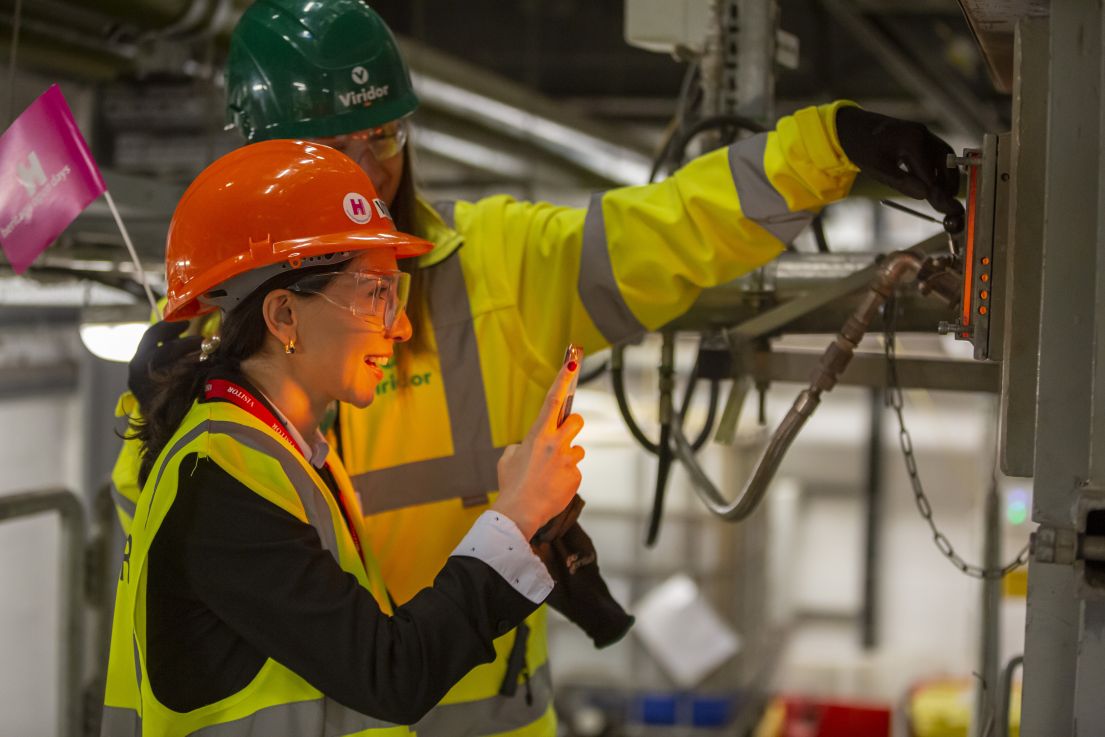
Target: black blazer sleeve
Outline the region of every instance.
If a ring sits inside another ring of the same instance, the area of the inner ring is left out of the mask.
[[[514,590],[502,577],[480,559],[452,556],[432,584],[387,617],[373,597],[324,550],[314,529],[250,491],[210,460],[183,463],[178,498],[164,524],[174,529],[164,536],[165,545],[160,550],[161,531],[150,555],[173,556],[184,586],[221,621],[261,653],[290,668],[328,696],[357,711],[398,724],[416,723],[470,669],[494,659],[492,640],[515,627],[538,606]]]

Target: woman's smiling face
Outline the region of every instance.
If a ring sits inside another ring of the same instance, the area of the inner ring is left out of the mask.
[[[377,294],[378,314],[366,315],[364,308],[355,312],[349,305],[371,303],[372,295],[364,292],[367,283],[375,292],[383,289],[374,280],[356,276],[366,272],[393,273],[399,271],[394,252],[390,247],[365,250],[349,262],[342,275],[334,278],[322,289],[319,296],[297,295],[298,336],[295,360],[289,362],[298,383],[313,394],[324,395],[325,401],[338,400],[363,409],[373,401],[377,384],[383,377],[382,367],[391,359],[395,343],[409,340],[412,326],[404,311],[396,316],[390,330],[384,327],[383,303],[387,294]]]

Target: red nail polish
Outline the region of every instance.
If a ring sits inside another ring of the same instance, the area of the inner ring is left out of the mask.
[[[576,361],[572,360],[574,361],[570,361],[567,365],[569,372],[573,372],[577,369],[578,365]]]

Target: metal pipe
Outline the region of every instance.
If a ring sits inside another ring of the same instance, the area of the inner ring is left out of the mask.
[[[1000,699],[995,700],[992,695],[997,684],[1000,670],[999,657],[1001,626],[1001,595],[1003,578],[999,576],[988,576],[982,580],[982,612],[980,628],[979,672],[981,679],[975,704],[975,717],[971,734],[981,737],[990,733],[990,722],[1003,719],[999,710]],[[987,570],[1000,570],[1002,566],[1000,497],[995,477],[985,498],[983,565]]]
[[[1100,562],[1105,561],[1105,537],[1097,536],[1081,535],[1079,541],[1079,547],[1080,553],[1079,557],[1087,561]]]
[[[687,468],[695,490],[710,511],[728,521],[738,521],[747,518],[758,506],[792,442],[820,402],[820,393],[831,390],[851,359],[854,351],[878,311],[899,284],[910,282],[918,274],[925,257],[913,250],[892,253],[882,264],[855,313],[851,315],[824,353],[809,387],[801,392],[773,435],[741,494],[734,500],[726,499],[699,464],[687,439],[677,423],[673,423],[671,435],[675,443],[676,456]]]
[[[862,292],[876,275],[880,267],[877,253],[785,253],[755,273],[704,291],[688,311],[664,327],[681,331],[727,330],[731,340],[744,341],[785,329],[786,333],[834,333],[856,309]],[[902,332],[935,332],[941,321],[954,321],[958,315],[953,307],[912,290],[898,297],[897,329]],[[921,242],[908,250],[927,256],[947,252],[947,235],[938,235]],[[872,327],[880,327],[881,317],[877,317]],[[764,302],[772,306],[765,310]]]
[[[884,404],[884,396],[881,390],[875,389],[870,392],[870,420],[865,501],[865,549],[863,603],[861,623],[861,640],[864,650],[871,650],[878,645],[879,575],[879,536],[883,495],[881,482],[883,450],[882,445],[882,435]]]
[[[59,656],[58,701],[61,724],[61,734],[67,737],[80,737],[82,733],[84,632],[82,603],[85,590],[85,567],[87,528],[84,508],[76,495],[66,489],[47,489],[4,496],[0,496],[0,521],[56,511],[60,516],[64,549],[62,564],[59,609],[59,641],[61,645]]]
[[[1002,672],[997,712],[996,729],[993,737],[1010,737],[1010,706],[1014,671],[1023,664],[1024,659],[1023,655],[1018,655],[1009,661]]]

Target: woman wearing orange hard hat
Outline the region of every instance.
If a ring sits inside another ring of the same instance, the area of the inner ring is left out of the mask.
[[[412,329],[404,310],[409,279],[396,260],[426,253],[431,244],[397,230],[367,175],[348,157],[325,146],[298,141],[269,141],[234,151],[208,167],[186,191],[174,213],[167,244],[168,320],[182,320],[220,310],[221,334],[160,372],[135,433],[142,444],[141,491],[127,541],[115,609],[103,724],[104,735],[321,735],[403,734],[472,668],[495,658],[493,640],[532,613],[552,590],[552,579],[527,542],[542,524],[566,507],[578,487],[582,449],[571,445],[583,422],[574,414],[559,428],[556,421],[575,364],[562,368],[531,431],[498,465],[501,495],[476,522],[430,586],[399,608],[393,605],[368,544],[360,503],[339,460],[319,433],[320,420],[334,400],[366,408],[397,342],[408,340]]]

